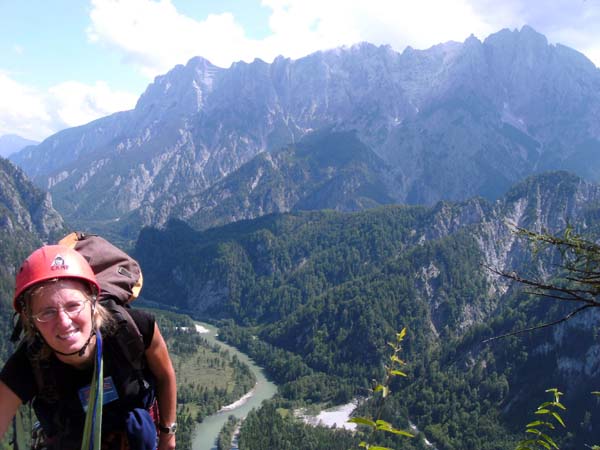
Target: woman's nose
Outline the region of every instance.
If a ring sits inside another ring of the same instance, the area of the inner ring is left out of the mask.
[[[57,312],[57,320],[59,323],[63,323],[70,324],[71,320],[71,318],[63,308],[59,308]]]

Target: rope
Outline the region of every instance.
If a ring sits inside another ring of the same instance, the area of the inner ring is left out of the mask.
[[[26,450],[25,441],[25,434],[24,430],[23,421],[20,410],[18,410],[14,418],[13,423],[14,442],[13,440],[14,450]]]
[[[103,352],[103,347],[102,338],[100,332],[96,330],[96,351],[94,369],[94,373],[91,381],[89,398],[84,427],[81,450],[100,450],[101,444],[101,435],[103,402],[103,360],[102,356]]]

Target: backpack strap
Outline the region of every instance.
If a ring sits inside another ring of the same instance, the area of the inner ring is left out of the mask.
[[[138,389],[148,389],[149,385],[144,376],[144,357],[145,347],[143,337],[137,325],[131,316],[128,311],[129,307],[120,304],[112,298],[108,298],[99,302],[111,313],[116,323],[116,330],[113,336],[122,356],[122,361],[129,366],[139,384]],[[128,387],[126,391],[131,391]]]

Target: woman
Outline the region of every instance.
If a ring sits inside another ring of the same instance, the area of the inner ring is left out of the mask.
[[[4,436],[20,405],[32,401],[37,416],[47,437],[47,448],[66,450],[80,448],[97,348],[102,348],[104,391],[102,422],[102,449],[156,449],[156,430],[151,422],[159,415],[158,450],[175,449],[176,387],[175,375],[165,342],[151,314],[117,305],[114,301],[95,301],[100,289],[89,263],[76,251],[60,244],[39,248],[26,259],[17,275],[13,306],[20,315],[26,337],[0,372],[0,439]],[[157,409],[158,413],[153,416],[150,412]]]

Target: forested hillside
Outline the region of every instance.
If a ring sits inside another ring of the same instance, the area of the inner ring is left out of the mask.
[[[282,384],[281,393],[288,401],[344,403],[355,395],[365,394],[373,378],[380,376],[389,338],[403,326],[409,329],[403,356],[409,363],[410,380],[396,387],[386,418],[408,425],[408,417],[441,449],[480,449],[509,448],[548,387],[559,386],[571,403],[568,413],[571,449],[596,439],[594,399],[590,394],[600,370],[596,362],[598,315],[585,315],[554,330],[482,344],[483,339],[552,319],[563,313],[559,306],[526,297],[515,286],[486,269],[486,265],[547,276],[556,270],[557,254],[552,252],[534,253],[510,231],[509,222],[562,232],[567,223],[578,223],[581,230],[593,231],[599,198],[597,188],[562,172],[527,179],[494,204],[478,199],[456,204],[442,203],[431,208],[392,206],[355,213],[324,211],[273,215],[198,232],[175,220],[163,231],[147,229],[142,232],[135,251],[149,277],[148,298],[207,319],[231,319],[222,323],[221,336],[250,354]]]

